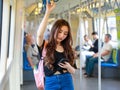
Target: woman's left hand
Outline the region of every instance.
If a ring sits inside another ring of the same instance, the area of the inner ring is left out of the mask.
[[[60,63],[59,66],[66,69],[72,66],[67,62],[63,62],[65,63]]]
[[[71,73],[75,73],[75,68],[74,68],[67,62],[62,63],[58,64],[59,66],[66,69]]]

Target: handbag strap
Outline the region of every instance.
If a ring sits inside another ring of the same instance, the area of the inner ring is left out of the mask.
[[[43,59],[46,55],[46,51],[45,48],[43,48],[42,53],[42,54]]]
[[[46,51],[44,47],[45,43],[45,40],[44,40],[42,45],[41,46],[40,48],[38,45],[37,45],[39,53],[39,54],[38,57],[39,55],[39,60],[43,60],[44,56],[45,58],[46,52]]]

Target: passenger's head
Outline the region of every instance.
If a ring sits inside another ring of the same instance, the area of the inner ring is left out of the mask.
[[[34,42],[33,36],[30,34],[26,34],[26,43],[29,44],[33,44]]]
[[[66,20],[62,19],[60,19],[56,21],[51,29],[51,34],[49,40],[50,42],[54,41],[56,45],[57,44],[59,43],[62,44],[67,44],[71,42],[72,44],[71,30],[69,24]]]
[[[111,39],[112,38],[110,34],[105,34],[105,39],[104,40],[106,43],[110,41]]]
[[[98,33],[96,32],[92,32],[92,35],[94,40],[98,39]]]
[[[87,41],[89,40],[88,35],[84,35],[84,40]]]

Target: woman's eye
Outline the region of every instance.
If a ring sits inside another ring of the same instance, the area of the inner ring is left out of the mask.
[[[61,29],[59,32],[60,33],[62,33]]]
[[[68,33],[64,33],[64,35],[68,35]]]

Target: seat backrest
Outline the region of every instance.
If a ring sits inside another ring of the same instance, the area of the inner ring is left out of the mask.
[[[113,55],[112,53],[113,62],[117,64],[118,62],[117,57],[118,49],[113,49]]]
[[[106,62],[109,63],[114,63],[113,60],[113,49],[109,58]]]
[[[120,66],[120,49],[117,50],[117,55],[116,59],[117,59],[118,66]]]
[[[23,53],[23,69],[26,70],[32,70],[32,69],[29,63],[27,58],[27,54],[25,50]]]
[[[117,58],[118,54],[117,56],[118,50],[116,49],[112,49],[111,55],[110,56],[107,62],[109,63],[113,63],[117,64],[118,62]]]

